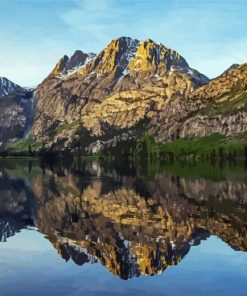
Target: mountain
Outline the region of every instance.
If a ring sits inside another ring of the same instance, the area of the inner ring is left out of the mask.
[[[16,84],[12,82],[6,78],[4,77],[0,77],[0,99],[10,94],[23,93],[28,92],[25,89]]]
[[[148,134],[154,138],[156,142],[162,143],[184,138],[204,137],[216,133],[226,136],[243,134],[247,131],[246,113],[247,91],[247,64],[240,65],[234,64],[221,75],[211,80],[196,70],[191,68],[186,61],[180,54],[164,45],[149,39],[141,41],[127,37],[121,37],[110,42],[105,49],[96,55],[78,50],[70,57],[66,55],[60,59],[51,72],[38,86],[34,93],[34,99],[31,107],[33,120],[29,120],[28,129],[23,127],[25,119],[14,122],[22,122],[21,132],[15,137],[11,135],[11,141],[28,133],[36,147],[42,147],[48,150],[64,150],[94,153],[105,148],[114,147],[119,143],[135,141],[144,135]],[[4,127],[1,134],[5,133],[6,143],[10,142],[7,138],[9,133]],[[5,118],[9,118],[8,111]]]
[[[200,86],[208,83],[209,79],[195,70],[190,68],[185,59],[175,51],[159,43],[149,40],[141,41],[127,37],[122,37],[111,42],[108,46],[95,57],[77,52],[69,59],[66,55],[60,60],[50,74],[37,88],[34,106],[36,111],[36,115],[32,129],[32,135],[38,141],[46,142],[46,148],[62,149],[67,148],[73,149],[77,147],[80,140],[84,142],[84,148],[91,151],[99,148],[103,145],[110,145],[119,140],[138,137],[144,133],[150,121],[157,113],[164,109],[168,100],[181,96],[185,96]],[[73,63],[75,55],[78,63]]]
[[[0,118],[0,151],[4,150],[11,141],[15,141],[17,139],[23,138],[27,130],[29,130],[32,123],[33,116],[32,107],[32,98],[33,90],[29,90],[25,89],[10,81],[6,78],[0,78],[0,111],[1,109]]]

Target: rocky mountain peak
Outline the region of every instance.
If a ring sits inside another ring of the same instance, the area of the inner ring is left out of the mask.
[[[108,73],[108,74],[113,72],[118,71],[122,73],[126,70],[130,62],[134,57],[138,47],[139,40],[128,37],[120,37],[120,38],[112,40],[108,45],[96,58],[93,64],[92,70],[98,73]]]
[[[70,58],[66,55],[58,61],[58,62],[55,67],[52,71],[50,75],[51,76],[62,76],[67,74],[83,66],[84,66],[92,60],[96,55],[93,53],[84,53],[84,52],[80,50],[76,50],[75,52]]]
[[[137,50],[135,57],[131,62],[129,67],[132,72],[139,72],[139,71],[162,75],[166,74],[172,67],[189,68],[189,66],[184,58],[175,51],[159,43],[157,43],[150,39],[146,39],[148,40],[141,41]]]
[[[175,51],[159,43],[157,43],[150,39],[148,39],[141,41],[127,37],[121,37],[111,41],[105,49],[99,53],[87,67],[80,73],[85,74],[95,72],[100,75],[103,74],[110,74],[115,73],[114,78],[119,78],[124,75],[129,74],[134,77],[144,78],[148,76],[159,75],[163,76],[169,72],[173,67],[187,70],[190,69],[185,59]]]
[[[221,75],[223,75],[234,69],[235,69],[241,65],[234,63],[236,64],[233,64],[222,73]]]
[[[56,65],[52,71],[50,75],[51,76],[56,76],[62,73],[63,73],[64,69],[65,69],[67,64],[68,64],[69,58],[67,55],[63,55],[65,56],[61,58]]]
[[[2,98],[10,94],[19,93],[25,93],[26,91],[25,89],[20,86],[16,84],[4,77],[0,77],[0,98]]]
[[[63,72],[66,74],[69,72],[74,70],[82,66],[83,66],[92,60],[95,56],[95,54],[93,53],[84,53],[84,52],[80,50],[76,50],[75,52],[68,61],[65,68]]]
[[[200,85],[208,82],[208,78],[191,69],[185,59],[177,52],[160,43],[156,43],[154,40],[148,39],[141,41],[127,37],[121,37],[111,41],[104,50],[101,51],[98,55],[85,53],[79,50],[74,53],[71,58],[64,56],[57,64],[51,74],[51,76],[57,76],[63,78],[70,74],[88,75],[93,74],[106,76],[111,75],[115,81],[128,74],[134,78],[143,79],[154,76],[163,77],[175,69],[182,73],[190,75],[192,79],[195,76],[196,84]]]

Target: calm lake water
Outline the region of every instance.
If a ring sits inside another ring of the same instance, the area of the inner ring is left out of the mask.
[[[0,160],[0,295],[110,295],[140,295],[144,296],[149,295],[247,295],[247,170],[243,164],[212,164],[208,163],[192,164],[175,163],[167,165],[147,162],[136,165],[124,161],[116,164],[105,161],[63,159],[54,163],[41,162],[37,160]]]

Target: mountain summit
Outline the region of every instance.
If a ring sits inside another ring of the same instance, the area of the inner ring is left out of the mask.
[[[79,50],[78,49],[70,59],[66,55],[60,60],[52,72],[52,76],[56,76],[62,73],[67,75],[72,69],[74,70],[73,74],[81,74],[85,75],[94,72],[100,75],[105,75],[114,74],[114,79],[117,79],[128,74],[133,77],[140,79],[143,79],[152,76],[163,76],[174,69],[178,69],[196,78],[199,84],[202,79],[203,83],[208,82],[208,78],[204,76],[198,77],[199,73],[195,70],[191,69],[185,59],[177,52],[159,43],[157,43],[150,39],[142,41],[128,37],[121,37],[111,41],[108,46],[97,55],[93,54],[86,54]]]

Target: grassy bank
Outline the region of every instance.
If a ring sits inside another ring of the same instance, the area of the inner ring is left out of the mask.
[[[18,140],[8,145],[8,146],[7,150],[9,154],[13,153],[14,154],[24,154],[28,155],[41,149],[43,143],[35,141],[33,138],[29,137],[30,138],[26,138]]]

